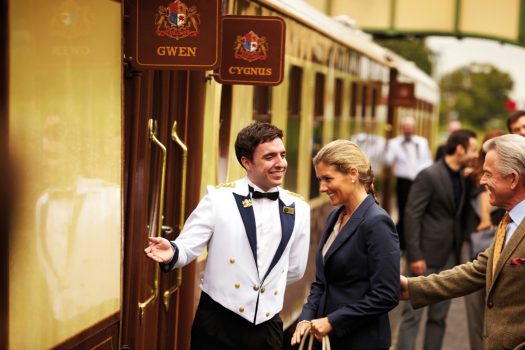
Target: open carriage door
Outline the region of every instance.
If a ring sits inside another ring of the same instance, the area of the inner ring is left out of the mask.
[[[130,1],[124,5],[124,34],[125,46],[124,71],[125,141],[124,250],[123,306],[121,344],[123,349],[189,349],[189,334],[195,306],[195,268],[190,265],[182,270],[164,273],[159,270],[158,264],[154,263],[144,255],[143,250],[147,245],[147,236],[162,236],[171,240],[177,237],[185,219],[197,204],[200,196],[200,185],[205,78],[205,71],[139,69],[134,64],[127,38],[131,37],[129,20]]]

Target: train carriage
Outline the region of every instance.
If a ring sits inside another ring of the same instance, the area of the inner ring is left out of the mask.
[[[237,131],[254,120],[270,121],[284,130],[289,167],[284,186],[308,199],[312,212],[310,257],[312,261],[330,205],[320,194],[310,158],[322,145],[336,138],[351,138],[361,133],[374,136],[377,143],[394,136],[399,118],[410,113],[417,119],[419,132],[433,141],[437,125],[438,87],[430,78],[400,57],[374,43],[368,35],[313,9],[305,3],[291,0],[232,0],[220,2],[222,14],[282,17],[286,25],[284,80],[278,87],[218,84],[212,71],[143,69],[135,64],[130,44],[134,0],[51,0],[37,12],[26,10],[36,3],[29,0],[0,0],[10,20],[2,22],[0,37],[10,37],[4,44],[10,60],[0,62],[9,79],[0,91],[0,100],[10,107],[0,117],[7,127],[2,134],[18,157],[24,194],[15,197],[13,224],[0,253],[9,257],[9,274],[0,280],[2,301],[8,311],[0,316],[0,345],[13,349],[156,349],[188,349],[191,324],[199,296],[199,281],[207,260],[205,254],[185,268],[166,274],[142,255],[148,236],[160,235],[173,240],[209,184],[218,184],[240,178],[244,173],[234,156],[233,144]],[[291,327],[300,311],[314,275],[314,264],[309,262],[304,279],[288,288],[282,313],[285,327]],[[393,97],[400,81],[414,86],[415,96],[401,107]],[[382,191],[387,195],[389,179],[378,158],[376,171]]]

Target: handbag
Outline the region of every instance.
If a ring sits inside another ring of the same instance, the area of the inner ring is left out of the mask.
[[[298,350],[312,350],[313,347],[314,335],[309,332],[305,334],[301,340]],[[328,335],[325,335],[322,339],[322,350],[331,350],[330,342],[329,339]],[[308,345],[305,349],[305,347],[306,339],[309,338]]]
[[[481,231],[475,231],[470,234],[471,246],[471,259],[475,259],[479,253],[485,250],[489,247],[493,240],[497,227],[493,225],[493,227],[485,229]]]

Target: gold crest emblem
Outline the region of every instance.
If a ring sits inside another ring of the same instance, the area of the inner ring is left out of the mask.
[[[234,46],[234,59],[241,59],[250,62],[258,60],[266,60],[268,51],[268,43],[266,37],[262,37],[258,35],[252,30],[251,31],[242,36],[237,36]]]
[[[252,206],[252,202],[251,199],[245,199],[242,203],[243,207],[246,208],[250,207]]]
[[[159,6],[157,11],[155,20],[156,30],[156,34],[161,37],[169,37],[178,40],[187,37],[196,37],[199,33],[200,16],[197,12],[197,7],[193,6],[189,7],[180,0],[175,0],[167,6]]]

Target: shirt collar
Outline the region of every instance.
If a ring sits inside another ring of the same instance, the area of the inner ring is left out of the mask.
[[[523,200],[512,208],[509,212],[509,215],[513,222],[519,225],[521,223],[525,216],[525,200]]]
[[[256,185],[251,181],[248,178],[248,185],[252,187],[255,190],[261,192],[276,192],[278,191],[278,187],[275,187],[271,188],[267,191],[262,190],[261,188]]]

